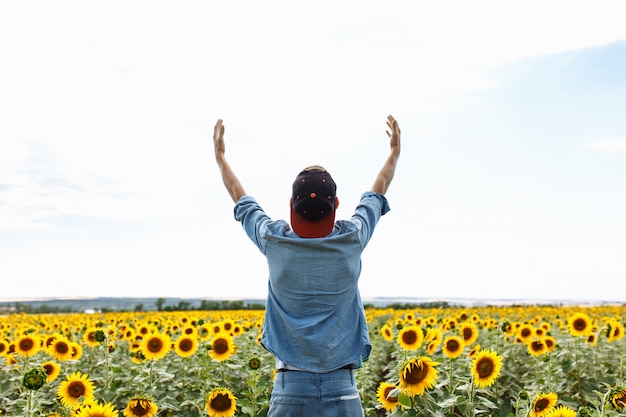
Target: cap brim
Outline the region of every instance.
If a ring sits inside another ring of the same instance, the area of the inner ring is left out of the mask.
[[[294,232],[299,236],[305,238],[318,238],[326,236],[332,232],[335,221],[335,209],[326,217],[318,221],[313,222],[306,220],[292,209],[291,212],[291,226]]]

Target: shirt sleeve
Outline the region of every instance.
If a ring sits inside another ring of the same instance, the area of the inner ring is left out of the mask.
[[[363,248],[367,245],[373,234],[375,227],[381,216],[387,213],[390,209],[388,202],[385,196],[381,194],[369,191],[363,194],[359,203],[351,219],[357,226],[359,230],[359,240]]]
[[[247,235],[263,254],[265,252],[265,239],[263,239],[264,231],[271,220],[252,196],[244,196],[239,199],[234,208],[234,218],[241,223]]]

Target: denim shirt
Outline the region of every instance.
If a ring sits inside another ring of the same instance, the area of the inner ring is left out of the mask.
[[[320,238],[302,238],[293,232],[285,220],[271,220],[252,197],[244,196],[237,203],[234,210],[235,219],[240,222],[249,237],[266,257],[269,269],[268,292],[261,344],[281,362],[297,369],[313,372],[326,372],[348,365],[358,367],[368,358],[371,351],[366,320],[358,286],[361,269],[361,255],[372,235],[378,221],[389,209],[388,202],[383,195],[370,191],[363,194],[351,220],[337,220],[330,235]]]

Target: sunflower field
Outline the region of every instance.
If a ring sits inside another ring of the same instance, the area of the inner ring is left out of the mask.
[[[366,416],[593,416],[617,416],[626,413],[626,342],[623,337],[626,306],[564,307],[530,306],[398,310],[366,309],[373,352],[362,368],[355,371]],[[0,316],[0,416],[152,417],[157,416],[266,416],[275,372],[274,360],[260,345],[264,311],[236,311],[209,311],[34,315],[17,314]]]

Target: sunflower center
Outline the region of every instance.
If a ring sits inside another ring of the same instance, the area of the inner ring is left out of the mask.
[[[411,330],[404,333],[402,337],[403,342],[410,345],[415,343],[417,340],[417,336],[416,332]]]
[[[534,410],[538,412],[543,410],[546,409],[549,404],[549,403],[548,399],[544,398],[540,398],[536,403],[534,407]]]
[[[480,378],[486,378],[490,376],[493,372],[494,368],[494,364],[490,359],[486,358],[485,358],[478,363],[476,367],[478,374]]]
[[[463,338],[465,340],[469,340],[472,338],[473,334],[473,333],[472,329],[466,328],[464,328],[462,332]]]
[[[223,394],[219,393],[212,400],[210,405],[212,409],[219,411],[225,411],[230,409],[232,402],[228,395]]]
[[[34,345],[34,343],[32,339],[28,338],[21,340],[19,345],[21,350],[24,351],[28,351],[32,349]]]
[[[59,354],[64,354],[69,352],[69,346],[64,342],[58,342],[59,343],[56,343],[54,349],[55,347],[56,352],[61,353]]]
[[[134,405],[130,407],[132,412],[134,416],[142,416],[146,415],[150,412],[150,408],[147,403],[147,401],[139,400],[137,400]]]
[[[228,350],[228,342],[224,339],[219,338],[221,339],[218,339],[214,342],[213,347],[214,351],[219,354],[223,354],[227,352]]]
[[[70,383],[67,389],[68,394],[72,397],[74,398],[78,398],[85,394],[86,391],[83,383],[79,381],[75,381],[71,383]]]
[[[147,344],[148,350],[153,353],[157,353],[161,351],[163,348],[163,343],[160,339],[156,338],[152,338]]]
[[[410,384],[418,384],[426,378],[428,374],[428,366],[421,364],[413,363],[409,365],[409,368],[405,375],[405,380]]]
[[[188,352],[192,350],[193,346],[193,342],[189,339],[183,339],[179,344],[179,346],[180,350],[184,352]]]
[[[453,340],[449,340],[446,344],[447,349],[451,352],[455,352],[459,350],[460,346],[459,342],[457,340],[451,339]]]
[[[586,329],[587,325],[587,323],[585,319],[578,319],[573,322],[573,327],[578,331],[582,331]]]
[[[389,394],[392,390],[393,392],[394,387],[387,387],[384,392],[384,398],[388,401],[392,403],[398,402],[398,397],[396,396],[389,396]]]

